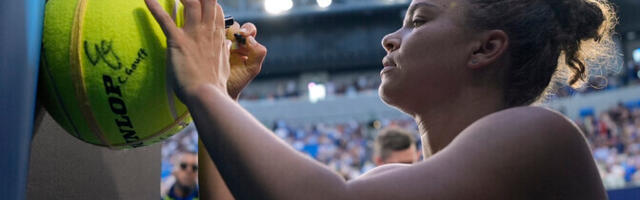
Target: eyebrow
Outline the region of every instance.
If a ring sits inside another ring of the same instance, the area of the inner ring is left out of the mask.
[[[436,5],[431,3],[425,2],[419,2],[421,3],[417,3],[410,6],[408,13],[407,11],[408,16],[413,16],[414,12],[419,8],[425,7],[436,8],[440,8]]]

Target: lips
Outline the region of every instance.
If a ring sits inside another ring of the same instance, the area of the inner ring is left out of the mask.
[[[382,61],[382,63],[385,68],[388,67],[396,67],[396,63],[388,56],[385,56]]]
[[[395,69],[396,67],[385,66],[380,72],[381,76],[382,75],[390,71]]]
[[[393,70],[393,69],[397,68],[396,63],[391,59],[389,55],[383,58],[382,63],[384,67],[381,71],[380,74],[382,75],[389,71]]]

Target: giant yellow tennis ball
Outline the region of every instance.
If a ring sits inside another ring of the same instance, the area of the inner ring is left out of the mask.
[[[165,58],[166,40],[161,29],[148,10],[143,0],[49,0],[46,5],[45,13],[40,88],[41,100],[52,117],[73,136],[92,144],[118,149],[145,146],[162,140],[181,130],[191,120],[187,109],[176,97],[167,81]],[[181,25],[182,13],[179,4],[172,0],[159,0],[167,12],[179,17],[176,21]]]

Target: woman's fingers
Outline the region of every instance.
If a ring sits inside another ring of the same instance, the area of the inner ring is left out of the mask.
[[[216,3],[216,9],[214,23],[214,30],[216,31],[220,31],[224,36],[225,28],[225,21],[224,12],[222,8],[219,4]]]
[[[230,57],[231,51],[232,41],[225,39],[224,40],[224,45],[225,51],[222,52],[223,56],[223,61],[228,61]]]
[[[224,46],[224,50],[221,53],[221,57],[220,62],[225,62],[223,63],[225,64],[221,63],[221,65],[222,73],[226,75],[226,77],[227,79],[230,73],[230,67],[229,63],[230,55],[231,54],[230,51],[232,44],[232,43],[230,40],[224,39],[223,46]]]
[[[265,56],[266,58],[267,51],[266,47],[261,44],[257,42],[253,36],[249,36],[247,39],[247,45],[248,53],[247,57],[248,57],[247,61],[247,65],[253,66],[257,66],[261,65],[264,60]]]
[[[212,27],[214,24],[214,22],[216,14],[216,8],[217,0],[202,0],[202,23],[204,23],[204,25],[208,27]]]
[[[210,84],[214,85],[220,89],[225,89],[230,72],[230,68],[229,59],[231,42],[225,39],[224,16],[222,9],[216,2],[216,0],[181,0],[185,8],[184,13],[185,22],[183,28],[178,28],[170,15],[164,9],[162,5],[155,0],[145,0],[149,9],[167,37],[167,63],[168,77],[171,82],[175,84],[175,88],[181,99],[184,99],[187,88],[192,88],[202,84]]]
[[[179,29],[176,25],[172,18],[163,8],[157,1],[158,0],[145,0],[145,2],[150,11],[154,17],[161,27],[164,33],[167,38],[173,38],[179,33]]]
[[[201,25],[202,21],[202,10],[201,5],[202,7],[200,0],[182,0],[182,2],[184,6],[185,12],[184,10],[185,20],[184,28],[188,33],[193,33],[199,29],[197,28]]]
[[[249,35],[253,37],[256,37],[257,33],[257,29],[255,25],[252,23],[249,22],[242,25],[241,29]]]
[[[212,28],[208,28],[205,30],[209,31],[207,37],[212,37],[211,39],[213,47],[218,48],[222,48],[224,44],[226,29],[225,31],[224,14],[219,4],[216,4],[216,9],[214,22]]]

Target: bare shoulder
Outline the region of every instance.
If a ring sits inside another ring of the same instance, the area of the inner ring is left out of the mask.
[[[535,156],[548,155],[569,154],[583,154],[589,152],[588,145],[581,131],[572,121],[561,114],[546,108],[529,106],[527,107],[519,107],[507,109],[488,115],[478,120],[462,131],[458,137],[452,142],[451,147],[461,146],[471,148],[481,147],[491,155],[501,156],[494,159],[510,159],[510,157],[505,157],[490,151],[497,151],[508,150],[514,155],[535,159],[536,157],[527,154],[535,154]]]
[[[384,166],[359,179],[351,180],[348,187],[355,199],[423,199],[427,197],[434,199],[606,199],[606,195],[589,149],[578,128],[569,120],[560,114],[543,108],[531,107],[519,107],[505,110],[491,114],[475,122],[462,132],[446,147],[425,161],[409,166]]]
[[[474,123],[462,132],[465,133],[478,133],[491,134],[495,136],[535,137],[543,140],[550,137],[556,140],[564,138],[571,139],[582,138],[582,134],[578,127],[569,119],[557,112],[543,107],[525,106],[527,107],[517,107],[503,110],[484,117]]]
[[[461,146],[471,148],[481,148],[481,152],[486,151],[488,156],[495,155],[493,159],[507,163],[514,161],[509,159],[516,158],[518,162],[532,161],[540,165],[552,160],[545,160],[540,158],[547,156],[563,155],[572,157],[578,155],[590,157],[590,151],[587,143],[581,131],[571,120],[556,112],[545,108],[528,106],[530,107],[517,107],[504,110],[488,115],[478,120],[462,131],[458,137],[451,143],[451,147]],[[505,156],[505,150],[510,153]],[[563,160],[556,160],[559,162]]]
[[[572,121],[561,114],[545,108],[532,106],[507,109],[486,116],[475,122],[462,132],[451,144],[449,148],[456,149],[460,152],[473,152],[475,161],[487,171],[499,176],[501,182],[506,183],[505,189],[517,191],[522,194],[528,193],[550,197],[573,198],[588,194],[584,190],[592,191],[591,196],[596,196],[604,194],[604,189],[587,143],[581,131]]]

